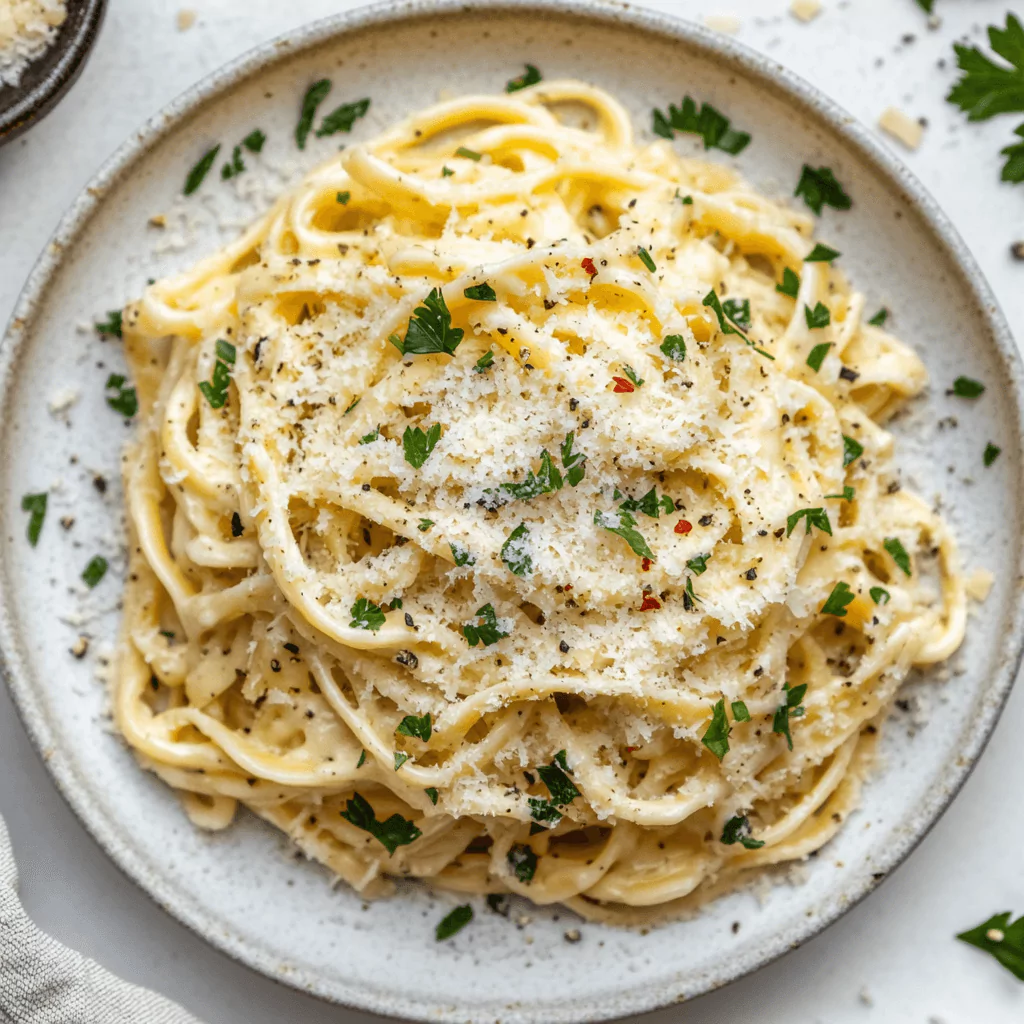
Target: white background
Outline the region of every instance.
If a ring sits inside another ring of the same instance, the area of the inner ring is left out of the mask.
[[[1024,986],[982,954],[954,940],[955,933],[1005,909],[1024,915],[1024,815],[1019,808],[1024,779],[1024,688],[1017,688],[983,759],[948,813],[905,865],[873,895],[823,934],[775,964],[715,994],[647,1017],[650,1024],[787,1021],[791,1024],[913,1024],[1020,1024],[1024,1019]],[[789,0],[651,0],[646,6],[693,18],[731,13],[742,20],[738,38],[801,74],[869,125],[891,104],[929,122],[921,150],[904,158],[945,208],[982,265],[1015,331],[1024,333],[1024,263],[1011,260],[1009,246],[1024,237],[1024,186],[1000,185],[998,149],[1010,142],[1015,119],[1007,117],[976,127],[942,100],[953,78],[952,42],[966,35],[978,42],[986,24],[1002,20],[1008,9],[1024,16],[1022,0],[935,0],[943,25],[932,30],[914,0],[824,0],[825,10],[811,25],[800,24],[787,14]],[[357,5],[343,0],[113,0],[89,67],[56,111],[27,135],[0,150],[0,324],[7,321],[29,269],[70,202],[98,166],[139,124],[195,81],[249,48],[300,24]],[[27,738],[6,692],[0,689],[0,812],[8,821],[21,874],[24,903],[39,925],[123,976],[176,999],[210,1024],[355,1024],[377,1018],[332,1007],[277,985],[226,959],[167,916],[111,864],[64,805]],[[180,33],[174,20],[181,5],[197,9],[198,23]],[[439,51],[439,61],[458,58]]]

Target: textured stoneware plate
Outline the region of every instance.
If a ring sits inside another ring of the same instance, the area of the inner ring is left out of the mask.
[[[397,1016],[446,1021],[560,1022],[608,1019],[691,997],[739,977],[810,937],[870,891],[913,848],[951,799],[984,745],[1012,683],[1021,642],[1021,366],[1010,334],[972,258],[922,188],[865,130],[788,72],[725,38],[662,16],[602,4],[407,3],[369,9],[318,24],[260,49],[191,90],[127,142],[74,204],[28,282],[2,351],[0,506],[3,518],[0,636],[8,681],[31,733],[64,795],[112,858],[170,912],[230,955],[275,978],[333,1000]],[[168,789],[142,771],[108,727],[97,657],[116,634],[120,575],[118,458],[126,428],[104,403],[105,377],[122,366],[118,346],[78,327],[139,292],[147,278],[184,266],[234,232],[286,182],[335,150],[339,137],[315,141],[300,155],[291,140],[300,96],[313,79],[331,77],[334,102],[372,96],[372,108],[355,133],[363,138],[447,91],[497,91],[529,60],[549,77],[578,76],[608,88],[625,102],[646,135],[651,109],[690,94],[712,102],[755,138],[737,164],[760,188],[779,196],[790,195],[804,161],[832,166],[855,200],[851,212],[822,217],[822,237],[844,253],[843,263],[870,301],[893,309],[895,329],[922,355],[934,383],[897,428],[904,483],[941,504],[961,536],[966,564],[994,569],[996,584],[948,678],[918,679],[908,691],[923,713],[895,715],[884,735],[882,769],[865,790],[863,809],[803,872],[802,883],[721,899],[698,918],[642,934],[582,924],[582,943],[569,945],[562,933],[579,924],[564,912],[516,907],[509,921],[476,902],[476,921],[450,942],[434,942],[433,926],[457,900],[409,884],[396,899],[367,906],[347,888],[330,888],[326,871],[291,856],[282,837],[248,816],[217,836],[192,829]],[[215,169],[197,197],[179,198],[187,168],[216,140],[232,145],[257,126],[269,134],[266,149],[235,182],[222,183]],[[23,493],[51,492],[51,509],[38,548],[26,544]],[[112,573],[89,594],[78,580],[83,566],[98,551],[112,558]],[[989,384],[984,399],[971,405],[944,392],[961,372]],[[81,394],[63,415],[49,410],[49,399],[68,388]],[[80,632],[93,636],[89,657],[76,662],[67,651]],[[1004,449],[994,467],[983,469],[980,455],[990,439]],[[146,226],[153,214],[166,214],[167,228]],[[939,430],[937,422],[953,414],[960,426]],[[111,481],[104,494],[93,484],[95,472]]]

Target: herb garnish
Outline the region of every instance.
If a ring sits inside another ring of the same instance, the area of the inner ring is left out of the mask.
[[[221,339],[217,339],[215,350],[217,358],[214,368],[211,382],[201,381],[198,386],[212,408],[219,409],[223,407],[227,399],[230,380],[230,366],[235,363],[236,355],[235,346]]]
[[[434,288],[423,301],[423,305],[416,308],[409,322],[404,342],[394,334],[390,339],[403,355],[442,353],[453,355],[464,336],[463,328],[451,328],[451,316],[440,288]]]
[[[533,568],[529,545],[530,532],[525,522],[521,522],[509,535],[501,549],[500,556],[503,562],[510,572],[518,576],[523,577],[531,573]]]
[[[321,79],[314,83],[307,89],[302,102],[300,117],[295,130],[295,137],[298,148],[304,150],[319,105],[324,100],[331,89],[331,82],[327,79]]]
[[[123,314],[121,309],[107,311],[107,321],[94,323],[94,328],[98,334],[105,336],[114,336],[120,339],[123,335]]]
[[[529,883],[534,877],[538,862],[537,854],[526,844],[515,844],[509,850],[507,856],[508,863],[518,880],[524,883]]]
[[[888,308],[882,307],[867,321],[871,325],[880,327],[884,325],[889,315]]]
[[[455,173],[453,169],[452,169],[447,166],[443,166],[441,172],[442,178],[447,177],[454,176]]]
[[[570,431],[566,435],[560,450],[562,465],[567,472],[566,479],[571,486],[575,487],[583,480],[585,473],[586,456],[579,452],[573,453],[572,449],[574,444],[574,432]]]
[[[386,620],[385,615],[381,608],[377,605],[365,598],[359,598],[351,607],[350,612],[352,619],[349,624],[350,628],[358,628],[376,632],[384,625]]]
[[[366,115],[370,105],[370,98],[365,98],[358,101],[340,105],[324,117],[319,128],[315,133],[317,137],[324,137],[340,132],[350,132],[356,120]]]
[[[674,361],[683,361],[686,357],[686,344],[683,335],[668,335],[659,347],[661,352],[668,358]]]
[[[394,769],[396,772],[401,768],[404,763],[410,759],[410,755],[403,752],[395,751],[394,756]]]
[[[637,250],[637,254],[644,265],[651,273],[655,273],[657,268],[655,263],[647,249],[641,246],[639,246]]]
[[[420,427],[407,427],[403,435],[403,448],[405,460],[414,468],[420,469],[429,457],[439,441],[441,436],[441,424],[432,424],[425,433]]]
[[[611,512],[595,510],[593,520],[594,524],[619,536],[625,540],[636,555],[654,560],[654,555],[641,534],[635,529],[636,520],[630,513],[622,510]]]
[[[580,792],[566,773],[568,769],[565,757],[565,751],[561,750],[555,756],[551,764],[537,767],[537,773],[548,789],[551,797],[551,802],[559,807],[567,805],[580,796]]]
[[[246,168],[242,156],[240,144],[233,147],[231,159],[222,166],[221,173],[222,180],[228,180],[244,172]]]
[[[379,438],[380,434],[380,425],[378,424],[373,431],[362,436],[359,441],[360,445],[370,444]]]
[[[508,81],[505,89],[506,93],[512,93],[536,84],[542,80],[542,75],[538,68],[530,63],[525,64],[525,72],[519,76]]]
[[[786,701],[776,710],[773,720],[773,733],[783,735],[786,739],[789,750],[794,750],[790,730],[790,719],[805,716],[805,709],[801,703],[807,689],[807,684],[803,684],[791,689],[787,682],[784,687]]]
[[[399,734],[414,737],[426,742],[430,739],[432,732],[432,720],[430,712],[422,716],[406,715],[395,730]]]
[[[809,536],[812,526],[831,536],[833,531],[825,508],[805,508],[793,513],[787,517],[787,529],[786,536],[789,537],[802,518],[806,520],[806,532]]]
[[[476,623],[463,624],[462,631],[470,647],[475,647],[478,641],[485,647],[495,644],[501,639],[510,635],[499,628],[495,611],[492,604],[488,603],[475,612]]]
[[[809,329],[816,329],[828,326],[831,322],[829,308],[819,301],[816,304],[813,310],[807,305],[804,306],[806,324]]]
[[[762,841],[754,839],[751,835],[749,820],[746,815],[732,817],[724,826],[721,838],[721,842],[726,845],[732,845],[738,842],[745,848],[750,850],[759,849],[766,844]]]
[[[1001,453],[1001,448],[989,441],[983,453],[983,462],[986,467],[990,467]]]
[[[620,510],[626,512],[639,511],[651,518],[658,518],[663,510],[667,515],[675,512],[675,506],[671,498],[667,495],[663,495],[658,499],[656,486],[652,488],[639,499],[627,497],[619,506]],[[616,488],[614,496],[617,501],[622,495]]]
[[[698,111],[696,103],[690,96],[685,96],[680,107],[670,104],[667,117],[659,108],[652,111],[654,133],[668,139],[673,139],[673,129],[681,132],[696,134],[702,137],[705,150],[715,147],[735,156],[743,151],[750,142],[750,134],[731,129],[729,119],[708,103],[702,103]]]
[[[730,298],[723,302],[723,310],[727,317],[744,330],[749,330],[751,326],[751,321],[750,304],[749,299],[738,299]]]
[[[798,275],[788,267],[785,267],[783,271],[783,279],[781,284],[777,284],[775,290],[780,293],[786,295],[795,299],[798,295],[800,284],[800,279]]]
[[[751,717],[749,710],[745,702],[741,700],[731,702],[731,708],[734,720],[737,722],[743,722],[750,721]]]
[[[356,766],[357,769],[361,768],[366,761],[367,757],[365,749],[362,749],[358,760]]]
[[[462,567],[467,565],[471,566],[475,564],[476,560],[469,549],[455,542],[449,542],[449,546],[453,557],[454,564],[458,567]]]
[[[729,735],[731,731],[726,712],[724,697],[717,701],[713,707],[712,719],[701,739],[703,745],[720,761],[724,758],[729,749]]]
[[[479,301],[487,301],[494,302],[498,299],[492,286],[487,281],[480,284],[468,287],[464,291],[464,296],[469,299]]]
[[[31,546],[35,547],[39,539],[47,510],[48,494],[44,493],[29,494],[23,495],[20,508],[30,514],[27,530],[27,537]]]
[[[531,467],[524,481],[501,484],[499,488],[486,488],[483,493],[486,497],[479,502],[491,512],[513,500],[529,501],[542,494],[553,493],[563,488],[563,479],[548,450],[544,449],[541,454],[541,466],[539,472],[535,475]],[[570,461],[579,458],[583,456],[570,456]],[[569,475],[571,484],[573,474],[571,469]],[[565,460],[563,443],[563,465]]]
[[[840,581],[835,584],[833,589],[820,611],[821,614],[828,614],[840,617],[846,617],[846,606],[852,602],[855,596],[846,582]]]
[[[108,568],[108,562],[104,557],[97,555],[91,559],[81,574],[82,579],[90,589],[94,588],[102,579],[106,573]]]
[[[469,904],[456,906],[437,926],[435,934],[438,941],[442,941],[456,934],[473,919],[473,910]]]
[[[881,587],[873,587],[869,589],[869,594],[872,600],[876,605],[880,605],[888,603],[891,598],[889,592],[885,589]]]
[[[483,373],[493,365],[494,359],[494,352],[490,349],[481,356],[474,366],[474,371],[478,373]]]
[[[713,288],[703,299],[703,305],[710,308],[715,312],[721,332],[725,334],[735,334],[742,338],[746,344],[763,356],[773,361],[775,357],[762,349],[749,339],[732,318],[728,316]]]
[[[839,210],[849,210],[852,204],[852,200],[835,177],[831,169],[827,167],[814,168],[804,164],[794,195],[802,197],[809,208],[819,215],[824,204]]]
[[[638,376],[633,368],[629,364],[624,364],[624,373],[625,375],[635,388],[639,388],[645,383],[644,379]]]
[[[482,158],[482,154],[476,151],[460,146],[455,150],[455,155],[471,160],[478,163]]]
[[[426,532],[434,525],[434,521],[426,518],[420,518],[417,528],[420,532]]]
[[[266,136],[264,132],[257,128],[252,131],[242,139],[242,145],[249,151],[255,154],[260,153],[266,140]]]
[[[844,468],[857,459],[864,453],[864,446],[854,439],[844,434],[843,436],[844,446],[844,457],[843,464]]]
[[[1011,912],[1006,912],[995,915],[980,925],[957,935],[958,939],[974,946],[993,956],[1000,964],[1020,980],[1024,982],[1024,914],[1011,924]]]
[[[979,397],[986,390],[985,385],[980,382],[964,376],[960,376],[953,382],[952,393],[958,397],[973,398]]]
[[[830,263],[842,255],[841,253],[821,243],[817,243],[809,254],[804,257],[804,262],[821,262]]]
[[[884,549],[890,554],[896,564],[908,577],[912,575],[910,557],[899,538],[891,537],[884,540],[883,545]]]
[[[350,202],[351,195],[350,191],[338,191],[336,194],[336,202],[341,205],[346,205]]]
[[[700,554],[686,561],[686,568],[695,575],[700,577],[707,569],[707,562],[711,555],[709,554]]]
[[[377,821],[373,808],[366,799],[357,792],[347,802],[345,811],[340,812],[341,816],[358,828],[367,832],[376,838],[392,855],[399,846],[411,844],[422,835],[421,831],[415,824],[396,813],[383,822]]]
[[[119,374],[110,374],[105,385],[107,392],[115,390],[116,394],[107,394],[106,399],[108,406],[126,418],[134,417],[138,409],[138,404],[136,390],[132,387],[126,387],[126,378]]]
[[[828,342],[816,344],[813,348],[812,347],[805,364],[812,368],[815,372],[819,372],[825,358],[830,348],[832,343]]]
[[[855,488],[849,485],[845,485],[842,493],[825,495],[825,499],[832,499],[843,500],[849,502],[853,500],[855,495]]]
[[[192,194],[199,188],[214,162],[221,147],[219,143],[204,154],[188,173],[182,194],[187,196]]]
[[[425,791],[428,797],[435,806],[437,805],[439,794],[437,788],[433,787],[428,787]]]

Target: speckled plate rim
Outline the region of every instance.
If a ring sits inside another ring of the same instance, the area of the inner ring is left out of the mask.
[[[946,215],[906,167],[849,114],[791,71],[728,37],[669,15],[602,0],[404,0],[373,5],[324,19],[263,44],[203,79],[147,122],[107,160],[68,210],[29,276],[0,347],[0,418],[3,414],[19,358],[50,285],[65,256],[115,184],[178,124],[253,74],[352,32],[434,15],[487,11],[561,15],[605,25],[618,25],[684,44],[760,83],[839,136],[887,182],[919,217],[956,267],[981,316],[1002,363],[1002,381],[1012,408],[1011,436],[1024,451],[1024,365],[1008,325],[978,265]],[[218,929],[114,832],[59,747],[19,654],[15,625],[7,607],[0,605],[0,669],[28,732],[63,797],[93,837],[121,870],[180,922],[227,955],[277,981],[337,1003],[383,1015],[420,1020],[475,1020],[477,1009],[468,991],[461,1005],[427,1008],[400,995],[378,995],[355,985],[329,983],[312,972],[283,968],[272,955]],[[690,998],[715,990],[769,963],[821,932],[864,898],[914,850],[956,796],[982,753],[1009,695],[1024,652],[1024,588],[1015,583],[1009,620],[993,673],[979,699],[960,754],[937,776],[896,842],[878,856],[877,872],[851,888],[833,891],[801,929],[783,931],[759,949],[728,955],[681,998]],[[516,1018],[538,1022],[597,1021],[654,1010],[680,1001],[678,980],[623,989],[613,1000],[575,1000],[571,1007],[518,1005]],[[1016,500],[1024,508],[1024,474],[1018,474]],[[1014,578],[1024,579],[1024,548]]]

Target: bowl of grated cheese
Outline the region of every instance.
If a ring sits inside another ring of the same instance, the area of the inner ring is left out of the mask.
[[[0,0],[0,145],[9,141],[43,118],[59,101],[80,73],[96,39],[106,7],[106,0]]]

